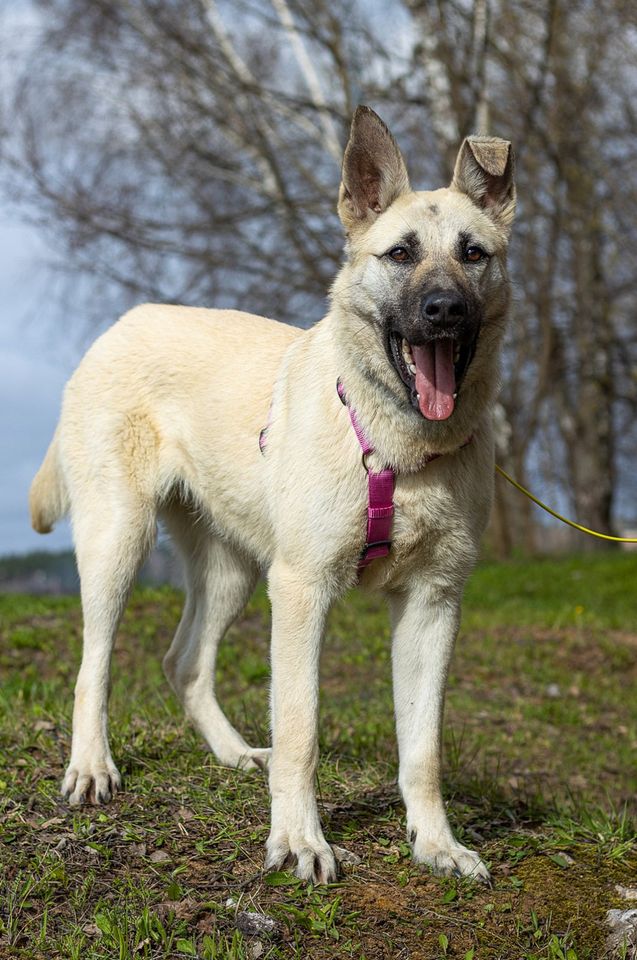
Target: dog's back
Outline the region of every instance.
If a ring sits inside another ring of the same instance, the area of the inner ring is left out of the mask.
[[[67,385],[58,429],[31,487],[30,503],[33,528],[46,534],[67,511],[99,500],[102,487],[116,485],[125,496],[130,492],[159,506],[173,488],[206,485],[206,473],[217,464],[222,471],[237,466],[250,474],[259,459],[257,440],[271,401],[272,386],[285,349],[302,333],[299,329],[241,312],[148,304],[130,311],[93,344]],[[237,471],[233,470],[226,485],[235,486]],[[246,355],[257,353],[258,363],[249,363]],[[202,452],[199,460],[191,456],[192,449]]]

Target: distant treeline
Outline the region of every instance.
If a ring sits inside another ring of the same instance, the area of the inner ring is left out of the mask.
[[[56,552],[39,551],[25,554],[0,557],[0,593],[63,594],[79,593],[79,579],[74,552],[70,550]],[[169,583],[180,586],[179,566],[169,544],[162,541],[154,550],[140,573],[139,582],[149,584]]]
[[[79,579],[73,550],[57,552],[38,551],[22,555],[11,555],[0,559],[0,592],[22,592],[43,594],[74,593],[79,592]]]

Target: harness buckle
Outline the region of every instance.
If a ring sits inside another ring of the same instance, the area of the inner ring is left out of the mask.
[[[375,547],[384,547],[391,548],[392,542],[391,540],[382,540],[369,543],[363,548],[362,555],[366,554],[370,550]]]
[[[391,540],[381,540],[365,544],[359,556],[358,564],[359,576],[367,565],[377,559],[384,558],[390,554],[392,542]],[[370,553],[374,548],[385,548],[385,552],[376,557],[370,557]]]

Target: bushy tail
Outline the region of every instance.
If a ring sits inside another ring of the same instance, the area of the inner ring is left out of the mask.
[[[35,531],[42,534],[51,532],[55,523],[66,514],[69,508],[69,501],[66,487],[59,463],[58,436],[56,432],[46,454],[41,466],[32,483],[29,495],[29,500],[32,525]]]

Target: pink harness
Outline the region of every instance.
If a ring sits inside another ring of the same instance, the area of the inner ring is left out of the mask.
[[[367,532],[366,541],[358,561],[358,577],[373,560],[385,557],[389,554],[392,542],[391,535],[394,512],[394,492],[396,472],[389,465],[379,472],[374,472],[368,468],[366,459],[375,449],[366,436],[360,425],[355,411],[348,403],[345,391],[339,378],[337,382],[337,392],[342,403],[347,407],[351,423],[362,450],[362,462],[368,478]],[[259,434],[259,446],[261,453],[265,454],[268,428],[271,420],[271,407],[266,424]],[[423,466],[443,455],[434,453],[428,455],[423,462]],[[463,446],[472,441],[470,436]]]
[[[393,499],[396,473],[389,465],[379,472],[374,472],[368,468],[365,458],[375,450],[360,425],[355,411],[348,403],[345,391],[339,378],[337,382],[337,392],[343,404],[347,406],[352,426],[362,450],[362,460],[368,479],[367,531],[366,542],[361,553],[358,564],[358,572],[359,578],[363,571],[373,560],[387,556],[390,552],[392,523],[394,514],[394,503]],[[443,455],[434,453],[426,456],[423,462],[423,466]]]

